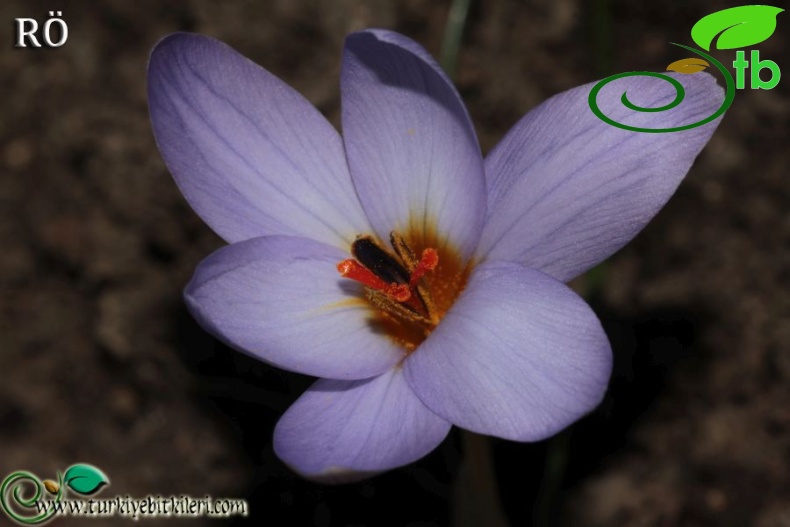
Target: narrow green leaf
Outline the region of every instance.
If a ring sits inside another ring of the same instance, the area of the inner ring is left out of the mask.
[[[109,483],[108,477],[99,469],[90,465],[84,464],[75,464],[68,468],[64,476],[64,480],[67,486],[77,493],[85,495],[93,494],[102,486]]]
[[[708,52],[714,40],[719,35],[716,45],[716,49],[732,49],[752,46],[766,40],[774,33],[777,24],[776,16],[785,9],[772,6],[760,5],[747,5],[727,9],[715,12],[702,18],[692,27],[691,36],[695,43]]]

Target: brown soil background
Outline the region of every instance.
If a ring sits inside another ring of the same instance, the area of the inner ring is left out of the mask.
[[[179,294],[197,263],[222,243],[189,209],[168,174],[155,147],[148,121],[145,86],[146,55],[160,37],[182,29],[221,38],[295,87],[337,124],[339,111],[338,70],[344,34],[371,26],[398,29],[438,55],[449,1],[274,0],[266,2],[152,1],[51,2],[8,0],[0,8],[0,168],[0,477],[23,468],[46,478],[78,461],[94,464],[110,475],[111,485],[101,496],[181,495],[247,498],[252,516],[243,521],[142,519],[140,525],[235,525],[398,526],[473,525],[475,499],[460,504],[463,443],[456,430],[439,449],[419,463],[355,485],[328,487],[306,482],[289,472],[271,453],[271,432],[277,417],[311,380],[274,370],[221,346],[199,329],[186,312]],[[617,364],[609,395],[600,409],[565,435],[567,470],[551,505],[548,525],[594,526],[790,526],[790,188],[789,160],[790,79],[770,91],[740,90],[723,123],[668,206],[633,243],[612,258],[590,298],[613,342]],[[457,82],[487,151],[523,113],[554,93],[616,72],[662,68],[683,56],[667,42],[691,43],[690,28],[701,16],[734,5],[723,1],[630,2],[625,0],[474,0],[457,67]],[[500,496],[510,525],[529,525],[545,506],[538,504],[547,444],[526,445],[492,440]],[[44,18],[54,9],[62,10],[71,34],[60,49],[13,49],[13,18]],[[790,77],[790,15],[783,13],[776,33],[759,47],[762,58],[773,59]],[[130,519],[55,520],[55,525],[131,525]],[[719,52],[718,59],[731,64],[735,52]]]

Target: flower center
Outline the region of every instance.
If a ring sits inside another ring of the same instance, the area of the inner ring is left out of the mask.
[[[336,266],[343,277],[357,281],[364,285],[364,302],[371,308],[373,315],[371,320],[374,330],[383,332],[405,348],[407,353],[414,351],[439,323],[465,286],[469,273],[469,267],[464,265],[458,252],[446,243],[439,243],[435,235],[415,235],[408,233],[406,237],[393,231],[390,236],[391,252],[371,236],[360,236],[352,243],[351,252],[354,258],[344,260]]]

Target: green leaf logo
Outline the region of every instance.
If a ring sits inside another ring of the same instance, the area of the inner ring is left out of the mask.
[[[79,494],[85,495],[89,495],[94,493],[105,484],[109,484],[109,479],[102,471],[95,467],[85,464],[75,464],[68,468],[64,476],[64,482],[70,489]]]
[[[763,5],[747,5],[727,9],[712,13],[699,20],[693,27],[691,31],[691,36],[695,43],[708,52],[715,37],[720,35],[716,43],[716,49],[731,49],[747,47],[763,42],[773,34],[776,28],[776,16],[785,9]]]

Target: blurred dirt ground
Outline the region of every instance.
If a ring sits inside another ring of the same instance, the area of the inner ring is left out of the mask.
[[[457,432],[422,462],[353,486],[326,487],[300,480],[272,455],[270,435],[277,418],[311,380],[272,369],[219,345],[197,327],[185,311],[179,294],[197,263],[222,243],[190,210],[169,176],[154,145],[147,115],[145,73],[147,54],[159,38],[178,29],[217,36],[296,87],[337,124],[339,57],[345,33],[370,26],[392,28],[412,37],[438,56],[449,2],[276,0],[267,2],[151,1],[50,2],[9,0],[0,5],[0,85],[0,373],[0,477],[24,468],[46,478],[78,461],[97,465],[111,478],[105,496],[187,495],[248,498],[251,516],[232,525],[401,526],[466,525],[457,482],[463,470],[463,443]],[[615,347],[616,372],[602,408],[550,445],[492,441],[503,506],[511,525],[530,525],[537,516],[547,525],[616,526],[790,526],[790,140],[790,79],[770,91],[740,90],[724,121],[671,202],[636,240],[609,261],[601,283],[589,293]],[[485,151],[525,112],[553,93],[620,71],[659,69],[682,57],[668,42],[691,43],[689,31],[696,19],[733,4],[719,1],[631,2],[624,0],[474,0],[457,67],[458,86],[470,110]],[[67,44],[53,50],[13,49],[13,18],[44,18],[57,8],[70,27]],[[782,13],[777,32],[758,49],[790,73],[790,19]],[[558,492],[545,499],[544,453],[560,454]],[[150,519],[144,525],[222,525],[222,520]],[[56,520],[55,525],[122,525],[129,519]],[[716,55],[728,65],[733,53]]]

